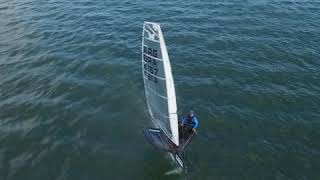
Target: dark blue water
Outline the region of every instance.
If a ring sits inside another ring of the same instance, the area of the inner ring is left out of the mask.
[[[314,180],[320,177],[320,25],[320,0],[289,0],[181,1],[145,1],[77,0],[73,1],[53,0],[2,0],[0,4],[0,180],[84,180],[117,179],[243,179],[272,180],[293,179]],[[161,22],[171,60],[176,87],[179,112],[183,115],[191,108],[195,110],[200,120],[198,135],[187,149],[186,160],[189,166],[187,174],[166,175],[165,173],[175,168],[170,160],[147,144],[142,134],[142,129],[151,125],[146,106],[141,69],[141,37],[143,21]]]

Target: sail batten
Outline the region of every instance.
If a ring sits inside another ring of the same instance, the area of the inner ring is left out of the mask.
[[[147,40],[152,41],[158,43],[160,42],[157,40],[152,39],[148,38],[144,38]]]
[[[152,56],[145,53],[143,54],[146,55],[146,56],[154,59],[159,61],[163,61],[163,60]]]
[[[158,23],[145,22],[143,26],[142,43],[142,64],[143,76],[147,102],[149,113],[156,126],[162,130],[175,145],[179,146],[178,123],[176,98],[173,78],[172,75],[170,62],[167,50],[161,29]]]
[[[165,99],[167,99],[167,97],[160,94],[150,88],[148,88],[149,92],[152,92],[153,94]]]
[[[162,77],[152,74],[154,73],[146,72],[144,73],[154,77],[155,78],[156,78],[160,80],[165,80],[163,81],[168,80],[164,77]]]

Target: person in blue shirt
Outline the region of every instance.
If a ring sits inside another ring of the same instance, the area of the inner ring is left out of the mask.
[[[189,115],[183,119],[183,120],[181,124],[182,127],[186,127],[189,131],[194,131],[192,132],[196,133],[196,129],[198,126],[199,125],[197,117],[196,118],[195,114],[193,110],[190,110]]]

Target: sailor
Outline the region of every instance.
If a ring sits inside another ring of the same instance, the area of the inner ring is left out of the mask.
[[[193,110],[190,110],[189,115],[183,119],[182,123],[181,124],[182,127],[186,127],[189,131],[194,131],[192,132],[196,133],[196,129],[198,126],[198,120]]]

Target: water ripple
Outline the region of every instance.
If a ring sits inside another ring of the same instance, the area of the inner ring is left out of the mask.
[[[190,165],[188,179],[316,179],[319,175],[319,144],[320,64],[320,38],[320,2],[315,0],[295,1],[284,0],[212,1],[179,1],[94,1],[82,0],[72,1],[52,0],[48,1],[38,0],[3,0],[0,4],[0,107],[0,179],[173,179],[185,177],[164,175],[171,165],[148,146],[140,130],[148,125],[148,114],[145,103],[141,73],[140,51],[142,21],[156,21],[161,23],[172,64],[180,114],[191,108],[195,109],[200,119],[199,134],[188,149],[186,160]]]

